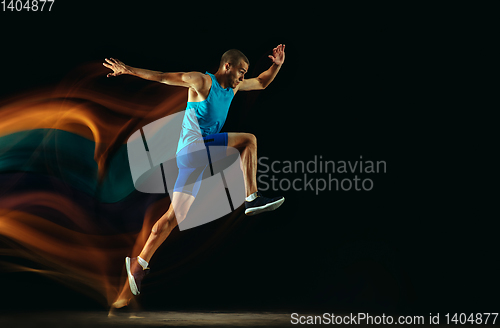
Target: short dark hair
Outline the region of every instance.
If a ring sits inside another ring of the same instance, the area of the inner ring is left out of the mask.
[[[220,66],[224,65],[225,63],[229,63],[232,65],[238,65],[240,62],[242,60],[246,62],[249,66],[249,61],[247,57],[239,50],[235,49],[231,49],[227,51],[221,56]]]

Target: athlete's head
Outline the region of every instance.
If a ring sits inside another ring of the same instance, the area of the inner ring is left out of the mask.
[[[236,49],[232,49],[227,51],[222,55],[219,68],[219,71],[223,72],[226,77],[226,81],[228,85],[232,88],[236,88],[239,83],[243,81],[245,73],[248,71],[249,63],[248,58],[240,51]]]

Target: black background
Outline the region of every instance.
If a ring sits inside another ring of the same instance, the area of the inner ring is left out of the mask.
[[[229,48],[240,48],[250,59],[249,77],[256,76],[271,64],[267,56],[280,42],[286,44],[286,62],[276,79],[265,91],[237,94],[223,131],[253,132],[258,138],[260,156],[272,160],[308,161],[320,156],[325,160],[382,160],[387,162],[387,172],[365,176],[375,181],[371,192],[341,191],[268,191],[269,196],[284,195],[287,202],[277,211],[246,219],[232,232],[173,276],[151,275],[139,300],[144,308],[240,308],[330,311],[376,311],[388,313],[467,312],[498,312],[498,211],[488,208],[495,203],[493,172],[487,165],[495,162],[497,148],[487,146],[496,137],[489,113],[499,109],[487,101],[494,91],[497,23],[488,6],[471,8],[453,3],[439,5],[380,5],[356,3],[349,7],[327,6],[288,7],[274,2],[264,7],[248,2],[238,8],[231,3],[181,7],[168,2],[56,1],[51,12],[0,12],[2,97],[57,83],[77,66],[113,56],[133,66],[163,71],[215,71],[221,54]],[[102,308],[101,303],[61,284],[32,273],[1,274],[9,284],[2,300],[3,309]],[[216,222],[183,233],[176,230],[150,263],[160,273],[169,260],[193,251],[223,223]],[[276,178],[299,179],[304,175],[278,174]],[[121,88],[124,79],[119,77],[110,82]]]

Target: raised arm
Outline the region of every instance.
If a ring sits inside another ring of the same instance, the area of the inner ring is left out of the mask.
[[[245,91],[258,90],[265,89],[274,79],[278,73],[284,61],[285,57],[285,45],[280,44],[280,45],[273,49],[273,55],[268,56],[273,62],[272,66],[267,70],[260,74],[258,77],[245,80],[239,85],[239,90]]]
[[[107,77],[112,77],[127,74],[139,77],[148,80],[163,83],[170,85],[177,86],[190,87],[196,90],[200,88],[204,81],[202,73],[196,72],[190,72],[186,73],[182,72],[174,73],[168,73],[132,67],[124,64],[124,63],[114,58],[106,59],[103,65],[114,72],[107,74]]]

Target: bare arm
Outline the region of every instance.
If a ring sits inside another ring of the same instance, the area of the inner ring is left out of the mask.
[[[272,66],[267,70],[260,74],[258,77],[246,80],[241,83],[239,90],[245,91],[265,89],[274,79],[278,73],[284,61],[285,57],[285,51],[284,53],[285,45],[279,45],[273,49],[273,55],[268,56],[273,62]]]
[[[163,83],[170,85],[177,86],[190,87],[196,90],[200,88],[204,81],[202,73],[196,72],[190,72],[186,73],[182,72],[174,73],[167,73],[132,67],[127,65],[120,61],[112,58],[108,59],[106,58],[103,65],[114,72],[107,74],[107,77],[118,76],[123,74],[127,74],[139,77],[148,80]]]

